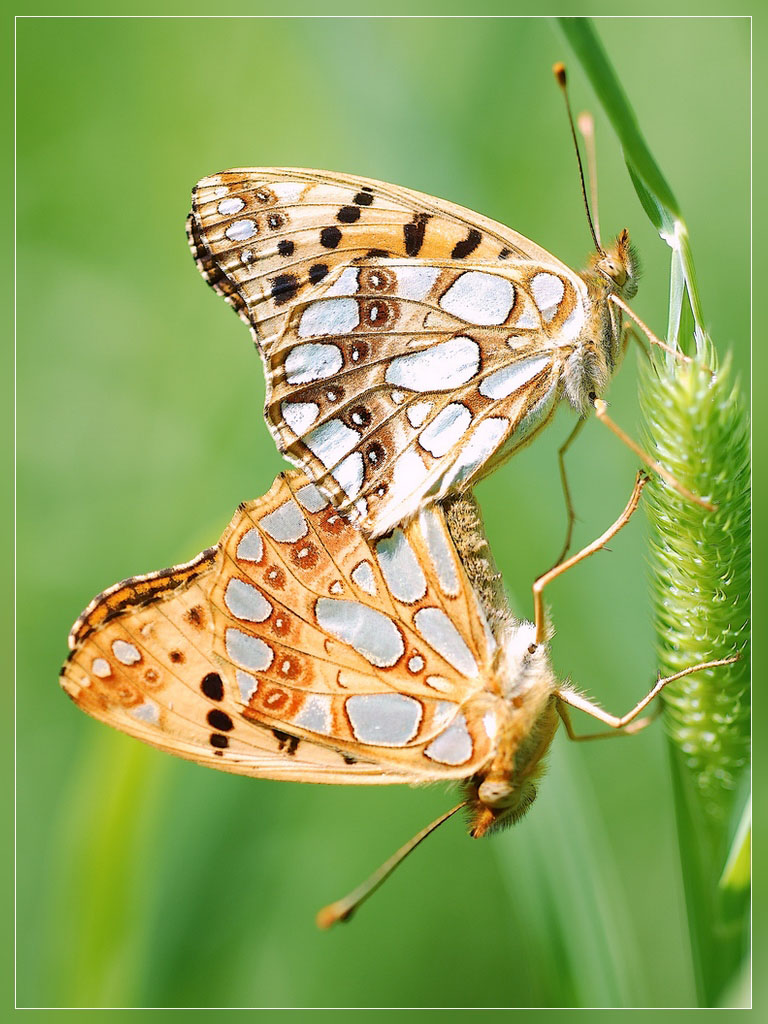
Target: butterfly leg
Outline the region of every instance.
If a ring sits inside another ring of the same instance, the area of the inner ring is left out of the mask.
[[[607,414],[607,404],[604,400],[594,397],[593,403],[598,420],[606,426],[652,470],[665,480],[677,493],[688,500],[705,508],[710,511],[716,511],[716,506],[695,494],[682,485],[677,479],[656,460],[649,455],[618,426]]]
[[[574,730],[567,704],[563,697],[564,691],[559,691],[557,695],[556,709],[559,716],[562,721],[569,739],[575,742],[579,742],[612,737],[636,734],[654,721],[661,712],[662,706],[660,702],[655,705],[650,714],[635,720],[622,728],[616,728],[606,731],[583,734],[578,734]]]
[[[685,363],[693,363],[692,359],[678,349],[672,347],[658,337],[648,326],[619,296],[612,294],[608,299],[624,311],[637,325],[649,340],[652,345],[655,345],[668,353],[678,360]]]
[[[570,548],[576,516],[574,510],[565,465],[565,455],[573,442],[581,431],[586,422],[586,418],[580,418],[572,431],[558,452],[558,458],[561,481],[567,514],[567,525],[565,541],[563,547],[554,564],[553,568],[557,566],[563,562]]]
[[[545,642],[547,634],[547,627],[542,598],[544,588],[555,579],[591,555],[602,549],[613,536],[626,525],[637,507],[644,487],[650,477],[642,470],[638,472],[633,490],[627,505],[615,522],[598,538],[565,561],[554,567],[537,579],[533,585],[534,617],[536,629],[536,643]]]
[[[577,741],[597,739],[618,735],[627,735],[639,732],[653,721],[660,712],[661,704],[657,703],[652,713],[642,718],[638,717],[669,683],[696,672],[729,664],[739,660],[737,655],[729,658],[714,660],[697,664],[667,677],[659,678],[645,696],[628,712],[622,716],[612,715],[598,705],[572,689],[564,687],[556,691],[557,709],[570,739]],[[611,728],[614,731],[588,734],[577,734],[573,731],[568,706],[582,711]]]
[[[640,334],[631,323],[624,322],[622,325],[622,330],[624,337],[622,343],[622,358],[625,353],[630,341],[634,341],[642,352],[647,361],[651,362],[651,355],[649,350],[646,346]]]

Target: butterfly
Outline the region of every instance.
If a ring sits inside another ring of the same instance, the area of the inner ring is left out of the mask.
[[[374,542],[366,540],[302,473],[284,472],[263,498],[240,505],[219,543],[186,564],[119,583],[96,597],[73,626],[61,679],[66,693],[87,713],[158,748],[205,765],[238,774],[306,782],[380,784],[474,779],[477,791],[498,754],[500,735],[509,745],[509,722],[543,716],[542,736],[554,723],[549,702],[554,684],[548,669],[534,673],[541,682],[529,694],[522,663],[546,661],[546,650],[535,648],[532,624],[514,623],[502,649],[450,535],[445,512],[436,506],[424,510],[408,526]],[[515,704],[504,691],[504,673],[515,678]]]
[[[480,512],[471,495],[456,496],[424,509],[406,525],[377,540],[368,539],[342,516],[307,477],[295,470],[281,474],[265,497],[240,505],[219,543],[185,564],[120,582],[95,598],[73,626],[60,682],[71,699],[86,713],[157,748],[209,767],[242,775],[303,782],[380,785],[455,781],[464,787],[464,801],[437,820],[399,853],[384,875],[431,830],[461,807],[467,810],[470,834],[477,838],[519,818],[533,802],[546,753],[561,719],[574,739],[566,706],[571,704],[619,731],[635,731],[651,719],[636,717],[669,680],[661,680],[628,715],[617,719],[556,679],[549,660],[548,631],[541,600],[543,586],[562,571],[554,569],[534,587],[535,623],[512,616],[484,534]],[[630,518],[644,481],[642,477],[618,523],[568,564],[596,551]],[[324,924],[343,918],[383,880],[380,872],[364,893],[321,919]]]
[[[631,298],[637,289],[637,260],[625,230],[610,247],[595,254],[583,274],[576,273],[532,241],[498,223],[452,203],[384,182],[330,172],[289,168],[230,169],[202,179],[194,189],[187,229],[193,255],[204,278],[249,325],[264,363],[267,385],[264,417],[280,451],[306,473],[333,505],[369,536],[377,538],[451,492],[465,490],[532,439],[549,422],[563,397],[583,417],[593,407],[617,368],[625,346],[621,310],[611,299]]]

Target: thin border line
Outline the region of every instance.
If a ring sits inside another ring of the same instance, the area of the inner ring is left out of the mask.
[[[17,729],[17,469],[18,388],[17,373],[17,80],[17,23],[21,20],[325,20],[333,19],[428,20],[549,19],[555,15],[543,14],[14,14],[13,19],[13,635],[13,1001],[15,1010],[105,1011],[122,1010],[130,1011],[157,1010],[175,1011],[208,1010],[252,1011],[256,1010],[377,1011],[422,1010],[432,1011],[481,1010],[492,1012],[500,1010],[601,1010],[622,1009],[607,1007],[571,1007],[549,1008],[536,1006],[482,1007],[257,1007],[253,1006],[231,1007],[96,1007],[18,1006],[17,996],[18,908],[17,873],[18,855],[17,804],[18,756]],[[573,15],[568,18],[590,17],[596,21],[641,19],[747,20],[750,24],[750,391],[750,404],[753,409],[754,387],[754,35],[752,14],[613,14]],[[698,1007],[671,1007],[645,1006],[628,1008],[632,1010],[707,1009]],[[754,926],[754,898],[750,905],[751,922]],[[750,992],[752,996],[753,969],[750,965]],[[754,538],[754,518],[751,522],[751,544]],[[750,721],[754,739],[754,715]],[[750,603],[754,612],[754,593]],[[755,853],[751,849],[751,865]]]

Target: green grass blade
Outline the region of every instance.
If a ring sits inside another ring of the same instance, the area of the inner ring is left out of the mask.
[[[676,199],[652,155],[639,128],[635,114],[604,51],[590,19],[580,18],[558,18],[559,24],[580,61],[618,136],[639,197],[650,218],[659,230],[673,231],[674,223],[680,216]]]
[[[641,397],[648,426],[648,447],[684,486],[711,499],[717,506],[714,513],[681,498],[656,477],[646,491],[651,527],[651,572],[660,674],[669,675],[698,662],[740,654],[738,663],[683,678],[663,692],[691,941],[700,1003],[716,1006],[742,968],[747,952],[748,879],[747,828],[743,823],[734,838],[731,823],[741,810],[738,798],[749,760],[749,610],[750,512],[748,427],[746,414],[727,359],[718,370],[714,347],[706,332],[688,232],[675,199],[641,135],[635,117],[588,19],[560,19],[561,26],[581,61],[621,141],[630,176],[646,213],[672,251],[668,324],[671,343],[687,351],[692,337],[695,362],[686,364],[672,357],[656,358],[642,387]]]
[[[751,798],[748,794],[740,814],[737,818],[736,827],[720,882],[721,889],[728,890],[738,893],[748,889],[751,881]]]
[[[631,179],[646,214],[678,258],[695,323],[696,352],[700,354],[705,350],[706,335],[699,291],[688,234],[676,198],[653,157],[637,123],[637,119],[589,18],[558,18],[560,25],[581,63],[620,141]]]
[[[648,489],[648,506],[652,529],[652,578],[660,672],[666,675],[703,660],[741,653],[738,663],[681,679],[664,692],[688,909],[701,1002],[713,1006],[741,962],[746,950],[746,889],[720,885],[729,854],[728,839],[738,789],[749,758],[749,457],[746,419],[727,364],[711,379],[708,370],[696,364],[661,369],[642,393],[653,446],[664,464],[688,487],[705,491],[718,506],[714,513],[686,501],[655,479]]]
[[[659,458],[685,486],[707,493],[718,507],[713,513],[683,499],[655,479],[649,487],[647,502],[652,528],[652,576],[659,665],[662,674],[671,674],[699,661],[741,653],[738,663],[683,678],[663,692],[679,818],[679,835],[701,1002],[713,1005],[746,954],[746,886],[721,884],[728,862],[739,863],[738,850],[731,852],[731,821],[738,808],[738,793],[749,759],[749,537],[750,523],[748,435],[746,418],[727,362],[712,379],[708,370],[696,363],[655,372],[642,393],[653,446]]]

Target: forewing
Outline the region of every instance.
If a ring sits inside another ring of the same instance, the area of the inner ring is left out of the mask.
[[[367,178],[296,168],[244,168],[228,170],[202,179],[193,190],[188,232],[191,248],[203,277],[228,301],[251,327],[262,352],[267,353],[273,340],[279,337],[293,305],[306,299],[328,274],[374,251],[383,256],[436,260],[504,262],[512,258],[547,262],[567,272],[567,268],[530,240],[498,223],[459,206],[419,192]]]
[[[416,782],[470,775],[492,755],[492,740],[484,722],[485,711],[495,702],[492,665],[495,646],[446,530],[441,513],[431,510],[407,529],[371,545],[325,501],[319,491],[297,472],[280,476],[265,498],[241,506],[219,544],[187,565],[123,582],[96,598],[74,626],[61,682],[75,703],[95,717],[171,753],[234,773],[304,781],[366,783]]]

